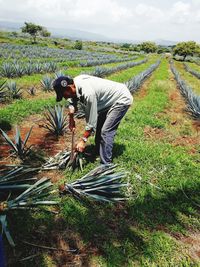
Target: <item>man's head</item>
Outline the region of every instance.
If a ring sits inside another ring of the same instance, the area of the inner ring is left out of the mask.
[[[69,78],[71,77],[63,76],[59,76],[61,77],[56,78],[53,83],[53,87],[55,91],[57,96],[56,99],[57,102],[61,101],[63,97],[66,98],[70,98],[74,96],[75,94],[75,87],[73,79]]]

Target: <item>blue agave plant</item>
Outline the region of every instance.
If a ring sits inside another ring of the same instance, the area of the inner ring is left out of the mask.
[[[23,142],[20,131],[18,126],[16,126],[16,132],[14,137],[15,141],[13,142],[5,132],[1,129],[0,128],[0,132],[2,136],[5,140],[10,146],[12,150],[19,158],[23,160],[28,154],[30,151],[31,146],[27,148],[26,145],[32,131],[33,126],[31,128],[27,134]]]

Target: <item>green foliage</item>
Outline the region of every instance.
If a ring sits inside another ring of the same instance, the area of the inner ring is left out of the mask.
[[[53,85],[52,87],[53,81],[54,79],[51,77],[47,75],[45,76],[44,76],[40,82],[44,91],[46,92],[48,91],[52,91],[53,89]]]
[[[67,126],[68,126],[67,117],[64,113],[65,108],[64,106],[56,105],[55,104],[54,108],[48,107],[48,111],[46,114],[45,112],[46,124],[43,126],[47,129],[52,133],[58,136],[61,135],[63,135],[66,130]]]
[[[196,54],[200,53],[200,47],[196,42],[192,41],[187,41],[189,42],[181,42],[177,44],[173,50],[173,54],[176,55],[183,56],[183,60],[185,60],[186,56],[194,56]]]
[[[33,23],[31,23],[25,22],[25,27],[24,25],[21,29],[23,33],[27,33],[31,35],[33,38],[33,42],[36,43],[36,37],[40,35],[45,37],[49,37],[50,36],[50,32],[49,32],[43,27],[39,25],[37,25]]]
[[[8,81],[6,85],[6,87],[8,91],[8,96],[12,98],[13,99],[20,99],[22,96],[22,91],[20,87],[18,87],[17,83],[15,81],[11,80],[12,81]]]
[[[0,130],[1,135],[2,135],[6,142],[11,148],[13,153],[17,155],[19,158],[23,160],[28,154],[30,151],[30,147],[28,147],[27,149],[26,144],[29,138],[32,131],[33,126],[31,128],[27,134],[23,142],[20,131],[18,126],[16,126],[16,132],[14,138],[15,141],[13,142],[5,132],[1,129]]]
[[[18,100],[15,102],[5,107],[0,109],[0,127],[4,129],[9,129],[12,124],[15,123],[21,122],[22,119],[30,115],[35,113],[39,113],[45,109],[47,105],[55,105],[56,102],[55,97],[53,97],[48,99],[44,99],[28,100],[29,99],[22,100]]]
[[[121,45],[121,48],[128,49],[130,48],[131,44],[127,43],[125,43]]]
[[[127,175],[126,172],[115,172],[116,165],[110,164],[108,165],[101,165],[97,167],[81,178],[70,184],[65,184],[65,188],[63,192],[71,194],[76,198],[80,199],[87,197],[99,202],[119,202],[128,199],[122,192],[122,187],[128,187],[128,183],[124,181],[125,176]]]
[[[77,40],[74,45],[74,49],[81,50],[83,49],[83,45],[82,41]]]
[[[171,51],[172,50],[168,47],[158,46],[157,53],[159,54],[166,53],[170,53]]]
[[[149,42],[144,42],[140,44],[140,49],[146,53],[154,53],[156,52],[158,48],[156,44],[153,42],[147,41]]]
[[[42,26],[42,30],[40,32],[41,36],[46,37],[50,37],[51,35],[51,33],[47,31],[47,29],[43,27]]]

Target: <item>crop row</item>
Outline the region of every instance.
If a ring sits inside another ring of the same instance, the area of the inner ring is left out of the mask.
[[[37,73],[55,72],[57,69],[57,64],[54,62],[53,62],[39,63],[41,62],[33,63],[30,62],[26,64],[22,64],[18,63],[17,64],[7,63],[3,63],[1,67],[0,68],[0,77],[8,77],[6,78],[20,77],[24,75],[31,75]]]
[[[130,62],[113,67],[108,68],[102,67],[96,67],[94,71],[89,73],[88,74],[99,77],[103,77],[107,75],[109,75],[118,71],[119,71],[136,66],[146,63],[149,60],[145,59],[137,62]]]
[[[185,63],[184,64],[185,70],[199,79],[200,79],[200,72],[197,71],[191,68]]]
[[[122,58],[118,56],[111,54],[106,54],[97,52],[93,52],[82,50],[69,50],[56,48],[40,47],[35,47],[26,45],[0,44],[0,58],[7,59],[5,60],[12,59],[24,59],[29,58],[27,59],[42,58],[52,58],[68,60],[92,60],[95,58],[98,60],[113,59],[113,58],[117,59]],[[125,56],[126,59],[129,56]]]
[[[176,69],[173,63],[173,61],[171,61],[170,64],[171,69],[174,75],[179,87],[181,94],[183,97],[186,104],[186,110],[189,115],[194,119],[196,120],[200,120],[200,96],[199,96],[194,93],[192,88],[188,85],[186,83],[181,77],[179,73]]]

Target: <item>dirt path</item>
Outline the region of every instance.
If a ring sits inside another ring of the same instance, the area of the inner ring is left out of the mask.
[[[176,82],[169,68],[170,75],[170,79],[167,86],[168,92],[169,103],[166,109],[162,113],[157,114],[157,117],[166,117],[169,122],[166,129],[153,128],[147,125],[144,129],[144,133],[147,139],[160,140],[160,141],[164,140],[169,142],[174,146],[182,146],[188,148],[188,152],[192,154],[199,153],[198,145],[200,144],[200,135],[199,133],[200,129],[200,125],[188,116],[185,110],[186,106],[184,101],[177,86]]]

